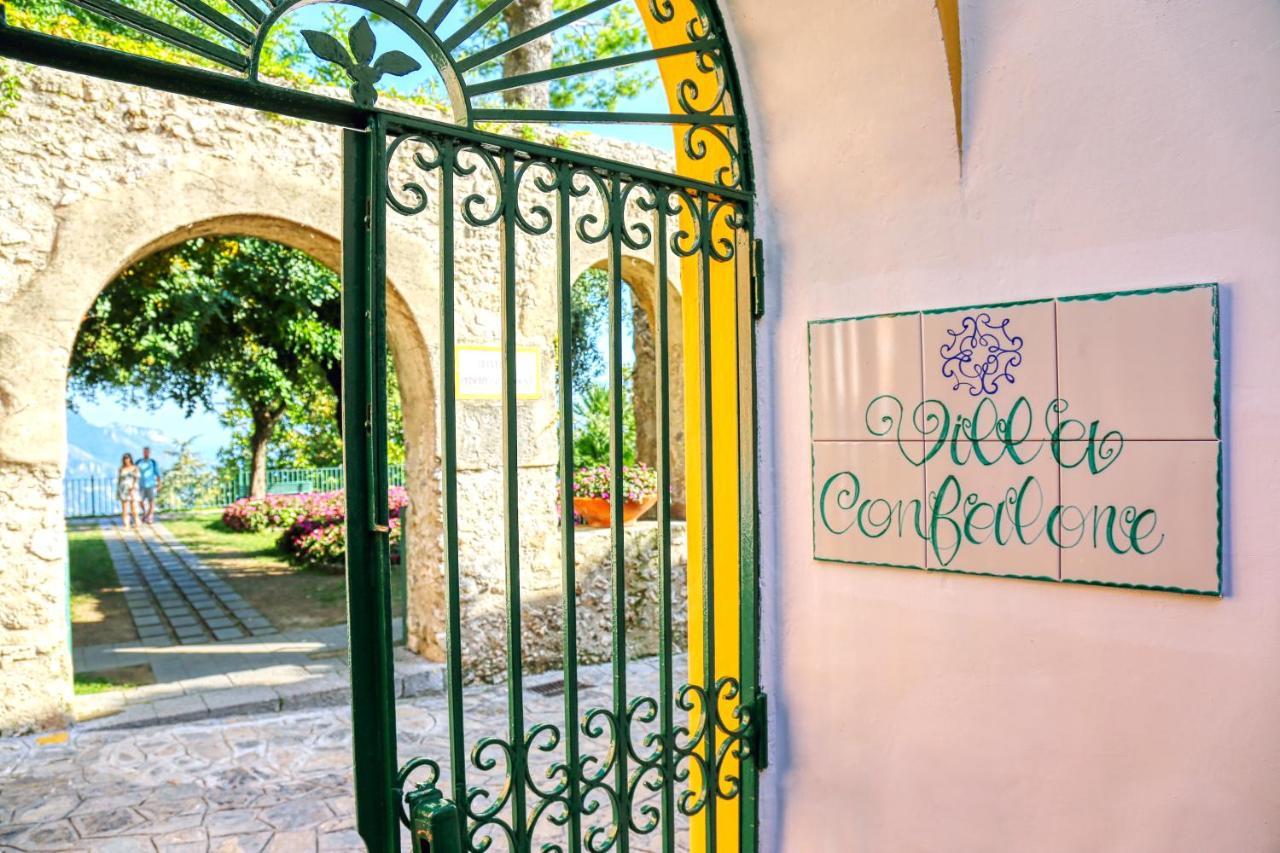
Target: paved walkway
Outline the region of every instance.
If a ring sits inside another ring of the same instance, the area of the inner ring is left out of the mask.
[[[167,646],[176,643],[193,643],[267,636],[278,633],[271,623],[214,572],[202,563],[161,524],[145,525],[138,529],[125,529],[116,524],[104,522],[102,526],[105,541],[118,575],[141,642],[149,646]]]
[[[316,629],[301,629],[260,638],[246,638],[228,641],[161,646],[135,641],[73,648],[73,666],[76,673],[90,673],[138,665],[150,665],[157,683],[163,683],[222,674],[231,676],[266,667],[291,665],[304,666],[315,664],[318,658],[337,656],[347,647],[347,631],[345,623]]]
[[[157,683],[124,690],[74,696],[75,718],[90,728],[124,728],[181,722],[233,714],[268,713],[350,703],[350,681],[347,660],[347,628],[345,624],[280,633],[227,584],[158,523],[135,531],[104,523],[104,536],[141,639],[137,641],[73,649],[73,668],[80,674],[140,665],[150,666]],[[396,655],[396,688],[398,697],[408,698],[443,689],[442,667],[399,649]],[[393,628],[395,637],[401,634],[399,618]]]
[[[111,732],[76,729],[63,738],[30,736],[0,741],[0,850],[153,851],[317,851],[362,849],[354,829],[349,708],[342,707]],[[426,755],[447,764],[447,726],[443,695],[438,693],[397,704],[399,759]],[[507,693],[504,684],[469,687],[465,695],[468,742],[505,734]],[[562,698],[554,688],[558,673],[531,677],[523,698],[527,732],[545,721],[562,727]],[[582,710],[609,706],[610,672],[606,665],[581,668],[579,679]],[[658,674],[652,659],[629,664],[630,695],[655,695]],[[497,794],[503,779],[502,753],[489,749],[498,766],[488,772],[471,765],[467,782]],[[530,778],[546,788],[545,771],[553,761],[563,760],[563,744],[532,750]],[[582,753],[603,760],[610,745],[608,727],[602,724],[600,738],[582,737]],[[543,819],[535,836],[535,850],[562,832]],[[643,714],[636,714],[631,740],[635,749],[645,750]],[[632,840],[636,852],[661,849],[655,832]],[[594,816],[583,820],[587,828],[608,824],[609,806],[603,802]],[[681,839],[688,834],[684,823],[676,823]],[[638,803],[632,817],[645,822]],[[506,850],[500,838],[492,849]],[[538,797],[530,790],[530,809]]]
[[[88,729],[115,729],[181,722],[228,715],[259,714],[350,703],[346,625],[284,633],[268,638],[150,648],[137,643],[90,647],[77,650],[74,665],[81,672],[144,664],[150,664],[158,683],[122,690],[74,696],[74,716]],[[395,649],[396,694],[403,699],[443,690],[443,665],[426,661],[402,648]]]

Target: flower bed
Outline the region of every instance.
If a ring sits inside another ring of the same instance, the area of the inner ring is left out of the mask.
[[[575,498],[596,498],[611,501],[612,487],[612,479],[610,467],[605,465],[579,468],[575,470],[573,494]],[[657,471],[643,463],[638,462],[632,465],[623,465],[623,486],[621,498],[625,501],[638,502],[658,492],[658,478]]]
[[[329,569],[341,567],[345,553],[345,496],[342,490],[337,491],[271,496],[238,500],[224,509],[222,520],[231,530],[252,531],[274,528],[283,529],[279,545],[291,562],[302,567]],[[409,499],[403,487],[393,487],[388,493],[390,513],[390,542],[398,543],[401,533],[400,516]]]
[[[325,570],[339,570],[343,567],[346,547],[345,536],[346,531],[344,519],[332,522],[304,519],[296,522],[281,536],[280,545],[292,563],[301,567]],[[399,541],[402,533],[400,518],[395,514],[390,520],[389,540],[394,547]],[[392,560],[398,559],[398,548],[392,551]]]
[[[258,498],[242,498],[225,507],[222,516],[223,523],[232,530],[239,532],[254,532],[270,528],[286,528],[302,518],[335,516],[341,518],[344,512],[342,491],[280,495],[270,495]]]

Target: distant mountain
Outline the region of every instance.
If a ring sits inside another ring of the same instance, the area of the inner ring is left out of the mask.
[[[67,477],[72,478],[114,476],[123,454],[129,452],[139,459],[143,446],[151,447],[153,456],[165,467],[177,457],[178,442],[160,430],[117,424],[102,426],[90,423],[75,411],[67,410],[68,444]]]

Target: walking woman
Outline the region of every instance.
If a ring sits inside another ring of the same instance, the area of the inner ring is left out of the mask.
[[[132,526],[136,528],[139,526],[138,511],[140,469],[135,464],[131,454],[125,453],[122,458],[122,462],[117,475],[117,495],[121,505],[121,514],[122,526],[127,527]]]

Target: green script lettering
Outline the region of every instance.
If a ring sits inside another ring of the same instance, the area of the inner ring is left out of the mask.
[[[1031,546],[1045,536],[1055,546],[1066,549],[1087,546],[1120,555],[1131,553],[1145,556],[1159,549],[1164,543],[1156,510],[1129,506],[1048,504],[1043,486],[1035,476],[1025,476],[1018,485],[1007,488],[999,501],[988,501],[976,492],[966,490],[956,474],[946,476],[936,491],[929,493],[927,502],[864,495],[862,482],[853,471],[839,471],[827,477],[819,494],[818,514],[824,529],[835,535],[856,535],[867,539],[912,538],[926,541],[941,568],[951,565],[967,547],[986,545],[1003,549]]]

